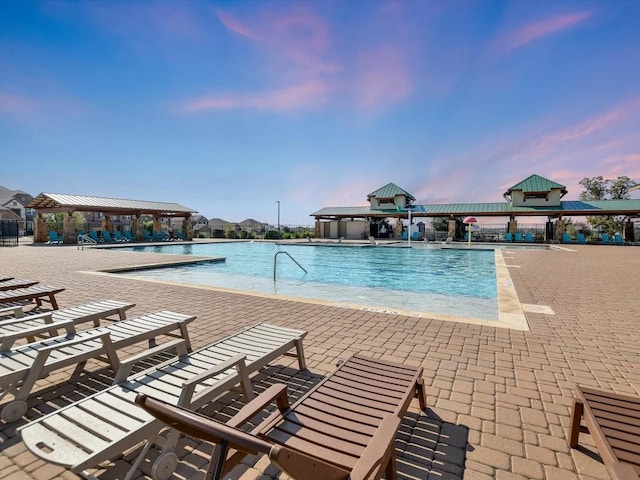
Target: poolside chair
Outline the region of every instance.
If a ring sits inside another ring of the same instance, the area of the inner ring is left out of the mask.
[[[572,239],[571,235],[565,232],[566,233],[562,233],[561,240],[562,243],[573,243],[573,239]]]
[[[510,232],[506,232],[504,236],[504,240],[508,242],[512,242],[513,240],[513,236]]]
[[[373,236],[369,236],[369,240],[370,244],[374,245],[378,245],[379,244],[375,239]]]
[[[47,301],[51,304],[53,309],[58,310],[58,305],[54,295],[65,290],[64,288],[53,287],[44,285],[35,285],[25,288],[20,288],[12,290],[0,291],[0,305],[2,304],[27,301],[35,301],[38,306],[41,306],[43,301]]]
[[[146,395],[138,395],[135,402],[172,427],[190,435],[216,444],[205,478],[219,479],[248,454],[262,453],[291,477],[299,480],[378,479],[384,474],[387,480],[396,479],[395,436],[412,399],[418,395],[421,409],[427,408],[422,380],[422,368],[354,355],[294,404],[289,404],[286,384],[274,384],[243,408],[225,424],[220,423],[184,408],[174,406]],[[239,429],[275,400],[278,409],[249,433]],[[228,449],[235,449],[234,453],[228,456]]]
[[[127,240],[124,236],[121,231],[117,230],[115,230],[113,235],[116,242],[123,243],[121,242],[126,242]]]
[[[151,234],[147,229],[143,230],[143,239],[146,241],[153,241],[153,238]]]
[[[48,232],[48,236],[49,240],[47,243],[51,245],[58,245],[63,244],[63,240],[58,236],[57,232],[52,230]]]
[[[28,344],[12,349],[13,337],[4,336],[0,353],[0,400],[10,392],[15,398],[2,408],[0,417],[7,422],[16,421],[26,413],[27,407],[26,401],[37,380],[56,370],[72,365],[77,365],[76,371],[83,367],[87,360],[97,358],[106,355],[108,361],[115,370],[119,368],[120,362],[117,355],[117,350],[138,343],[148,341],[152,345],[160,335],[168,335],[179,330],[181,339],[189,348],[187,325],[196,317],[167,311],[159,311],[100,327],[79,332],[75,332],[73,321],[69,320],[41,326],[41,331],[46,331],[53,327],[65,328],[68,334]]]
[[[69,322],[76,325],[91,321],[94,327],[100,327],[100,320],[116,316],[121,320],[126,319],[126,311],[135,306],[135,304],[109,300],[104,300],[49,312],[26,316],[21,306],[0,309],[0,317],[12,314],[14,318],[0,320],[0,351],[8,348],[3,348],[12,336],[25,338],[30,342],[35,341],[35,336],[43,332],[41,327],[47,324],[50,328],[49,335],[54,336],[58,335],[58,329],[56,325],[60,324],[63,328]]]
[[[113,386],[40,418],[18,429],[27,448],[41,458],[79,473],[142,443],[146,443],[125,479],[131,478],[153,441],[163,442],[163,452],[154,463],[152,472],[153,478],[169,478],[178,461],[174,451],[180,433],[172,430],[164,439],[157,434],[164,428],[161,422],[134,404],[137,393],[152,394],[166,402],[195,410],[203,407],[233,387],[240,385],[247,400],[252,398],[252,391],[249,376],[283,355],[297,356],[300,369],[306,368],[302,343],[306,332],[260,323],[191,353],[187,354],[177,341],[173,342],[180,351],[177,357],[158,366],[127,378],[134,363],[161,351],[159,347],[132,357],[121,364]]]
[[[405,231],[403,231],[402,234],[402,240],[408,240],[408,233]]]
[[[21,288],[26,288],[35,285],[39,283],[38,281],[22,279],[12,279],[0,283],[0,291],[16,289]]]
[[[416,231],[412,233],[412,240],[418,241],[419,239],[419,237],[420,233]]]
[[[570,446],[575,449],[578,445],[580,430],[589,432],[601,457],[603,462],[607,467],[613,480],[640,480],[640,397],[622,395],[586,387],[576,386],[576,392],[571,413],[569,440]],[[582,417],[586,425],[584,429],[580,428]]]
[[[93,230],[90,230],[88,234],[90,238],[96,242],[96,243],[104,241],[101,237],[99,237],[97,232]]]
[[[514,239],[514,241],[518,242],[522,242],[523,241],[523,237],[521,232],[516,232]]]
[[[576,242],[576,243],[581,244],[585,244],[585,237],[584,233],[577,233]]]
[[[115,243],[116,240],[115,239],[108,230],[104,230],[102,233],[102,237],[104,242],[107,243]]]
[[[15,277],[9,276],[0,276],[0,282],[4,282],[10,280],[11,280]]]
[[[621,234],[615,232],[613,242],[616,245],[624,245],[624,241]]]
[[[604,233],[602,233],[601,238],[601,243],[604,244],[612,244],[612,241],[608,234]]]
[[[124,233],[125,240],[129,242],[133,242],[136,241],[136,238],[135,238],[130,230],[125,230]]]
[[[533,236],[530,232],[526,232],[525,235],[525,241],[528,242],[533,242],[534,240]]]

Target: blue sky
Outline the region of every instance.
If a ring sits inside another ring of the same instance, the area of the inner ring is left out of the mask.
[[[640,3],[636,1],[419,1],[146,1],[10,1],[0,3],[0,185],[30,193],[50,192],[178,202],[208,216],[237,222],[249,217],[275,223],[279,199],[282,224],[313,224],[309,214],[325,206],[366,205],[366,195],[391,181],[413,194],[419,203],[501,201],[505,190],[534,172],[568,186],[568,199],[578,198],[580,178],[600,175],[611,179],[624,174],[640,182]]]

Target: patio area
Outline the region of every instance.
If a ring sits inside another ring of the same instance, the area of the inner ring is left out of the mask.
[[[67,288],[57,298],[61,308],[105,298],[137,303],[128,316],[164,309],[198,316],[189,327],[194,349],[261,321],[309,331],[304,341],[308,370],[298,371],[296,361],[283,357],[253,378],[256,393],[279,381],[287,383],[293,399],[300,396],[335,368],[336,362],[355,352],[424,367],[428,410],[421,413],[415,400],[402,424],[396,443],[399,479],[610,479],[588,435],[581,435],[581,449],[571,450],[568,443],[569,416],[575,383],[623,393],[640,394],[640,298],[639,292],[640,250],[632,247],[573,245],[566,251],[510,250],[502,251],[520,302],[528,306],[524,312],[531,331],[523,331],[366,311],[219,291],[214,289],[169,285],[85,272],[158,261],[158,254],[95,249],[78,250],[75,246],[20,246],[0,249],[0,274],[33,279],[45,284]],[[91,362],[84,373],[70,380],[71,368],[39,381],[29,400],[28,418],[35,418],[108,386],[114,373],[102,363]],[[61,467],[45,463],[28,452],[15,431],[25,420],[8,425],[0,423],[0,479],[74,479],[79,477]],[[212,447],[183,437],[177,452],[180,459],[175,479],[202,479]],[[288,478],[261,458],[247,457],[230,478],[244,480]],[[138,451],[128,452],[93,473],[102,480],[122,478]],[[223,421],[241,406],[239,394],[229,393],[204,410]],[[151,461],[146,461],[135,478],[150,478]]]

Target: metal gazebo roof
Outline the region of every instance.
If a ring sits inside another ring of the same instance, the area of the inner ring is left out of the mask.
[[[89,196],[47,193],[41,193],[26,206],[43,212],[86,211],[108,212],[121,215],[134,214],[140,215],[145,214],[151,214],[164,217],[179,216],[185,216],[198,212],[177,203],[148,201]]]

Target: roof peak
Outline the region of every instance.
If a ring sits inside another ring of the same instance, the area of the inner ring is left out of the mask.
[[[392,182],[390,182],[367,195],[367,198],[369,201],[371,197],[378,198],[393,198],[397,195],[405,195],[409,200],[416,201],[415,197],[408,192]]]

